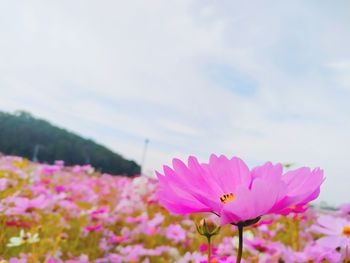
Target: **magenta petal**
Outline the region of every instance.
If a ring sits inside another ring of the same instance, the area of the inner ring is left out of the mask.
[[[259,178],[255,180],[254,179],[251,190],[254,200],[255,213],[260,216],[272,212],[271,210],[276,203],[283,198],[286,190],[286,185],[282,182],[277,180],[275,181],[267,181]]]
[[[197,212],[211,211],[211,208],[198,201],[197,199],[187,192],[178,187],[175,183],[173,184],[168,184],[169,181],[166,180],[165,177],[157,173],[159,181],[160,189],[157,193],[157,197],[161,204],[173,213],[182,214]]]
[[[312,170],[311,172],[309,168],[304,167],[296,170],[291,171],[287,172],[283,177],[282,175],[282,180],[287,184],[288,188],[288,196],[301,196],[313,193],[318,189],[324,180],[323,171],[319,169]]]
[[[244,185],[249,186],[251,179],[249,168],[247,166],[240,158],[234,157],[230,160],[221,154],[220,158],[215,155],[211,155],[210,160],[208,165],[203,165],[210,176],[215,180],[222,190],[222,194],[231,192],[235,190],[238,185]]]
[[[205,172],[194,157],[189,159],[189,168],[181,161],[175,158],[173,161],[174,170],[164,165],[164,176],[156,172],[158,178],[160,183],[160,191],[164,196],[159,198],[160,202],[169,210],[173,212],[185,214],[185,213],[196,212],[190,210],[195,210],[195,204],[198,204],[198,210],[203,211],[210,211],[218,213],[221,209],[222,205],[220,201],[220,197],[222,194],[222,190],[213,182],[208,181]],[[177,200],[183,204],[179,205],[176,205],[174,209],[170,208]],[[182,207],[187,207],[181,211],[181,207]]]
[[[282,181],[270,183],[262,179],[258,178],[259,179],[254,180],[252,186],[250,190],[247,188],[242,186],[238,187],[236,192],[234,193],[235,197],[234,201],[230,201],[224,205],[221,214],[225,216],[221,223],[223,223],[231,220],[230,224],[231,223],[236,223],[239,221],[244,221],[254,219],[265,214],[270,213],[270,211],[279,199],[281,199],[286,188],[285,184]]]
[[[202,165],[198,163],[198,160],[194,157],[190,156],[188,160],[188,166],[189,168],[192,172],[193,178],[195,182],[194,183],[197,187],[201,189],[205,189],[206,196],[209,192],[210,194],[211,195],[219,196],[222,194],[222,190],[219,185],[217,181],[212,177],[208,175]]]
[[[174,171],[173,174],[177,177],[179,182],[183,185],[186,185],[186,189],[201,195],[208,196],[220,196],[223,192],[214,179],[213,181],[210,176],[207,175],[205,171],[199,163],[195,157],[189,157],[189,163],[188,167],[181,161],[177,159],[173,160]],[[165,176],[168,173],[164,170]],[[220,201],[216,197],[217,202]]]
[[[221,220],[221,224],[224,224],[224,222],[235,223],[246,220],[253,219],[259,216],[255,212],[254,201],[253,196],[249,189],[241,186],[237,188],[235,194],[235,199],[226,203],[223,207],[221,212],[221,216],[225,218]]]
[[[323,171],[319,169],[315,169],[312,171],[308,168],[304,167],[296,170],[290,171],[282,176],[282,180],[286,183],[287,187],[286,193],[286,197],[284,198],[275,205],[273,209],[274,211],[283,214],[287,214],[291,211],[288,207],[295,206],[302,206],[317,198],[320,192],[320,186],[324,180]]]
[[[279,163],[275,165],[274,165],[270,162],[268,162],[264,164],[265,165],[255,167],[252,171],[252,177],[255,178],[261,178],[267,180],[280,180],[282,174],[283,168],[283,166]]]
[[[230,212],[223,210],[220,214],[220,225],[222,225],[222,226],[227,224],[236,223],[242,220],[241,219],[241,218],[236,215],[232,212]]]

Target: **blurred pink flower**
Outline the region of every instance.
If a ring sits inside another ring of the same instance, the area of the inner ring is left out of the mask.
[[[10,184],[10,180],[6,178],[0,178],[0,192],[6,190],[9,184]]]
[[[245,239],[245,241],[246,247],[249,252],[254,255],[259,255],[260,253],[264,253],[270,255],[270,256],[274,254],[279,250],[280,250],[280,246],[281,244],[277,242],[274,242],[261,238],[256,237],[251,240],[247,239]]]
[[[177,225],[174,224],[170,225],[166,228],[165,236],[169,239],[170,239],[176,242],[180,242],[185,240],[186,238],[186,232],[180,225],[176,224]]]
[[[8,220],[10,221],[6,221],[6,226],[12,227],[25,228],[30,228],[30,223],[24,221],[18,220]]]
[[[75,165],[72,169],[72,172],[75,173],[80,173],[92,171],[92,169],[93,169],[91,165],[82,165],[84,166],[79,165]]]
[[[91,226],[87,226],[83,229],[87,232],[95,232],[100,230],[104,227],[101,225],[95,225]]]
[[[331,250],[317,245],[318,244],[307,244],[305,248],[304,248],[302,252],[294,252],[293,258],[295,263],[296,262],[313,262],[318,263],[325,262],[336,263],[342,262],[341,257],[342,257],[340,253],[335,250]]]
[[[146,214],[143,214],[137,217],[132,217],[130,216],[125,219],[126,222],[129,223],[138,223],[145,222],[148,218]]]
[[[42,165],[41,168],[41,172],[45,175],[51,176],[57,172],[61,170],[62,166],[56,165]]]
[[[305,205],[319,196],[320,186],[324,180],[323,171],[317,168],[312,170],[306,167],[301,168],[282,174],[282,164],[273,165],[269,162],[250,171],[246,164],[240,159],[236,157],[229,159],[224,156],[211,155],[210,159],[208,164],[200,164],[195,157],[189,157],[187,165],[177,159],[173,159],[173,169],[164,165],[164,176],[156,171],[159,182],[159,189],[157,193],[160,203],[173,213],[182,214],[197,212],[211,212],[220,216],[222,225],[258,219],[261,215],[287,212],[291,207]]]
[[[345,218],[341,218],[327,215],[323,215],[318,218],[317,221],[319,225],[313,225],[310,230],[317,233],[320,233],[326,235],[317,240],[317,244],[323,247],[334,249],[339,248],[344,252],[350,248],[350,221],[346,220]]]
[[[159,224],[160,226],[163,222],[165,218],[162,214],[158,212],[159,213],[155,214],[153,218],[149,220],[148,219],[142,227],[143,227],[142,233],[143,232],[147,235],[153,235],[157,234],[160,230]]]
[[[208,245],[206,243],[202,243],[199,247],[199,251],[203,253],[203,252],[207,253],[208,249]],[[217,255],[218,248],[213,245],[212,244],[211,251],[213,256]]]
[[[220,243],[218,245],[217,249],[217,253],[220,255],[230,255],[234,249],[234,247],[233,238],[228,237],[224,237]]]
[[[205,260],[207,260],[206,256],[201,254],[202,253],[196,252],[186,252],[183,256],[183,257],[177,260],[176,263],[180,263],[197,262],[201,263],[204,262],[208,262]]]
[[[25,197],[18,197],[13,199],[14,207],[10,207],[7,212],[7,214],[12,215],[19,215],[32,212],[36,209],[42,209],[46,208],[49,204],[50,202],[45,196],[41,195],[33,199],[29,199]]]
[[[67,188],[63,185],[57,185],[55,186],[55,190],[57,193],[61,193],[65,191],[66,189]]]
[[[117,236],[113,234],[114,235],[112,235],[108,238],[108,242],[112,244],[123,242],[126,238],[122,236]]]
[[[350,215],[350,203],[345,203],[343,204],[339,207],[339,210],[342,215]]]
[[[53,163],[56,165],[62,167],[64,166],[64,160],[57,160]]]

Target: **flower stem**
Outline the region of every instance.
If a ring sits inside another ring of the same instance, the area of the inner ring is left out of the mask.
[[[243,249],[243,226],[239,224],[236,226],[238,227],[239,237],[239,243],[238,252],[237,256],[236,263],[240,263],[241,261]]]
[[[212,262],[211,261],[211,237],[208,236],[207,238],[208,248],[208,260],[207,258],[208,263]]]

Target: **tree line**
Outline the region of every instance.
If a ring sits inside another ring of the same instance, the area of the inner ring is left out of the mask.
[[[35,118],[29,113],[22,111],[18,111],[13,114],[4,112],[0,112],[0,152],[7,155],[16,155],[42,162],[52,163],[56,160],[64,160],[66,165],[85,164],[90,164],[102,172],[106,173],[122,175],[134,175],[140,173],[140,167],[136,162],[124,159],[121,155],[113,152],[104,146],[100,145],[89,139],[86,139],[64,129],[59,128],[44,120]]]

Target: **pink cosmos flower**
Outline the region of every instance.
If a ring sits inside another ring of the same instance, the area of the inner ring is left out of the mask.
[[[217,248],[217,252],[215,252],[219,255],[226,256],[232,255],[232,253],[234,250],[234,245],[233,238],[228,237],[224,237],[220,243],[218,244]]]
[[[0,178],[0,192],[1,192],[7,189],[8,185],[10,184],[10,180],[6,178]]]
[[[197,262],[206,262],[206,256],[204,256],[198,252],[192,252],[194,253],[188,252],[186,252],[183,256],[183,257],[177,260],[176,263],[180,263]]]
[[[315,225],[311,227],[311,231],[319,233],[326,235],[317,240],[317,244],[323,247],[333,249],[340,248],[343,252],[350,249],[350,221],[346,220],[345,218],[341,218],[327,215],[323,215],[318,218],[317,221],[319,225]]]
[[[337,263],[342,262],[341,258],[341,254],[336,251],[337,250],[332,250],[319,246],[316,244],[308,243],[310,244],[307,244],[303,251],[289,251],[290,255],[290,260],[293,262],[312,262],[319,263],[324,262]]]
[[[92,169],[93,169],[91,165],[87,165],[79,166],[81,165],[76,165],[72,168],[72,172],[75,173],[80,173],[92,171]]]
[[[198,247],[199,251],[203,253],[203,252],[207,252],[209,247],[206,243],[202,243],[199,247],[199,249]],[[211,247],[211,252],[213,256],[216,256],[217,254],[218,248],[214,246]]]
[[[7,212],[8,215],[19,215],[32,212],[35,209],[42,209],[46,208],[49,204],[50,202],[45,196],[41,195],[33,199],[29,199],[25,197],[18,197],[13,199],[14,206],[9,208]]]
[[[54,188],[57,193],[61,193],[65,191],[66,189],[64,185],[56,185],[55,188]]]
[[[57,160],[53,163],[56,165],[62,167],[64,166],[64,160]]]
[[[51,176],[55,173],[61,170],[62,166],[56,165],[42,165],[41,168],[42,169],[41,172],[45,175]]]
[[[180,242],[185,240],[186,238],[186,231],[179,225],[171,224],[173,225],[169,225],[166,229],[165,235],[167,238],[172,240],[176,242]]]
[[[90,226],[87,226],[83,229],[87,232],[95,232],[100,230],[104,227],[101,225],[94,225]]]
[[[148,218],[147,214],[144,213],[139,216],[135,217],[130,216],[125,219],[125,222],[130,223],[140,223],[147,222],[145,221],[149,219]]]
[[[125,240],[126,238],[123,236],[117,236],[113,234],[114,235],[112,235],[108,238],[108,242],[111,244],[119,243]]]
[[[250,170],[242,160],[236,157],[229,159],[223,155],[219,156],[212,154],[208,164],[200,164],[195,157],[189,157],[187,165],[177,159],[173,159],[173,168],[164,165],[164,175],[156,172],[159,182],[159,189],[157,193],[160,203],[171,212],[178,214],[185,214],[197,212],[211,212],[220,216],[222,225],[231,223],[235,224],[244,222],[249,223],[256,222],[262,215],[276,213],[283,213],[292,207],[305,205],[319,196],[320,186],[324,180],[323,171],[318,168],[311,170],[305,167],[283,173],[281,164],[274,165],[269,162]]]
[[[260,253],[264,253],[269,255],[271,256],[275,254],[280,248],[280,245],[282,245],[278,242],[266,241],[268,240],[262,238],[256,237],[252,238],[254,239],[245,239],[245,241],[246,247],[249,252],[254,255],[259,255]]]

